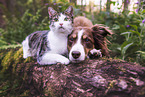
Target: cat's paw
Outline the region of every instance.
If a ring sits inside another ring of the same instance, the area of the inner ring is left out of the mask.
[[[41,59],[36,61],[41,65],[49,65],[58,63],[65,64],[65,65],[69,64],[70,60],[69,62],[69,59],[63,56],[58,54],[54,54],[46,53],[46,54],[41,57],[43,58],[39,58]]]
[[[58,63],[59,62],[62,64],[68,65],[70,62],[68,58],[64,57],[61,57],[63,58],[58,59]]]

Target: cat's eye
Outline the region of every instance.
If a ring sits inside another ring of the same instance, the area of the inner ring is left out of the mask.
[[[72,37],[68,39],[70,40],[68,41],[73,42],[74,40],[74,38]]]
[[[70,18],[65,17],[67,18],[64,18],[65,22],[66,21]]]
[[[54,21],[58,21],[57,17],[56,19],[55,17]]]

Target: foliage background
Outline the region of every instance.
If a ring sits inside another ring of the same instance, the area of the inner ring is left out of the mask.
[[[136,9],[136,12],[130,12],[128,9],[128,5],[130,4],[130,0],[123,0],[124,8],[122,12],[117,13],[111,12],[110,7],[111,3],[112,4],[118,3],[111,0],[107,0],[106,7],[100,7],[100,10],[94,11],[92,11],[94,6],[97,6],[90,3],[89,7],[89,11],[83,10],[88,6],[84,5],[77,5],[77,0],[22,0],[24,1],[16,0],[0,0],[0,16],[1,22],[0,27],[0,47],[6,46],[7,45],[20,44],[24,40],[26,36],[35,31],[40,30],[48,30],[49,28],[49,21],[47,11],[48,6],[52,7],[58,11],[62,11],[66,9],[71,4],[74,8],[74,16],[83,15],[90,19],[94,24],[98,23],[99,24],[103,24],[110,27],[110,28],[114,33],[113,38],[108,38],[111,42],[110,46],[109,47],[111,51],[111,56],[114,57],[133,62],[137,62],[143,65],[144,65],[145,55],[145,49],[144,44],[145,38],[144,33],[145,29],[144,25],[145,19],[144,21],[145,15],[144,17],[145,12],[144,7],[144,1],[140,0],[135,4],[138,6],[133,8]],[[100,0],[101,3],[104,0]]]
[[[89,5],[89,11],[83,10],[88,6],[84,5],[77,5],[76,0],[0,0],[0,50],[6,49],[10,47],[17,47],[17,45],[21,45],[21,43],[25,38],[26,36],[35,31],[42,30],[49,30],[49,21],[47,11],[48,6],[50,6],[54,8],[54,9],[58,11],[62,11],[66,9],[71,4],[74,8],[74,17],[81,15],[83,15],[90,19],[93,23],[94,24],[103,24],[106,26],[110,27],[114,34],[113,33],[112,37],[107,37],[110,42],[108,46],[110,50],[110,54],[112,58],[121,59],[131,62],[135,62],[141,64],[139,65],[145,66],[145,14],[145,10],[144,6],[145,2],[142,1],[144,0],[138,0],[138,2],[136,2],[137,7],[133,8],[137,10],[133,12],[129,12],[128,5],[130,4],[130,0],[122,0],[124,5],[124,8],[122,12],[116,13],[112,12],[110,9],[110,5],[113,4],[118,3],[111,0],[107,0],[107,2],[106,7],[100,7],[101,9],[96,11],[92,11],[94,6],[96,5]],[[0,92],[2,95],[11,95],[15,90],[19,89],[20,84],[18,82],[22,80],[14,80],[15,78],[16,77],[12,77],[11,78],[9,74],[4,77],[4,75],[0,75],[1,80],[0,85]],[[13,83],[18,83],[13,85],[12,86],[12,82],[8,81],[4,83],[3,83],[9,76],[11,80],[15,81]],[[7,52],[8,58],[9,58],[12,52]],[[21,91],[20,92],[21,95],[25,95],[25,93]],[[4,58],[0,56],[0,61]],[[0,70],[2,71],[2,67],[0,64]],[[14,89],[8,94],[7,93],[12,89]],[[99,0],[102,1],[104,0]]]
[[[133,8],[136,9],[136,12],[130,12],[128,9],[128,5],[130,4],[130,0],[123,0],[124,8],[122,12],[117,13],[111,12],[110,7],[111,3],[112,4],[118,3],[110,0],[107,0],[106,7],[100,7],[100,10],[94,11],[92,11],[94,6],[97,6],[90,3],[89,7],[89,11],[83,10],[88,6],[84,5],[78,5],[76,4],[76,0],[22,0],[24,1],[16,0],[0,0],[0,16],[1,22],[0,27],[0,47],[11,45],[20,44],[24,40],[26,36],[35,31],[40,30],[48,30],[49,28],[49,21],[47,11],[48,6],[52,7],[58,11],[62,11],[66,9],[71,4],[74,8],[74,16],[83,15],[90,19],[94,24],[98,23],[99,24],[103,24],[110,27],[110,28],[114,33],[114,34],[111,39],[110,37],[111,44],[109,44],[109,47],[111,51],[111,56],[114,57],[133,62],[137,62],[143,65],[144,65],[145,55],[145,49],[144,44],[145,38],[144,31],[145,33],[144,21],[145,23],[144,17],[145,19],[144,1],[140,0],[135,4],[138,6]],[[104,0],[100,0],[101,3]]]

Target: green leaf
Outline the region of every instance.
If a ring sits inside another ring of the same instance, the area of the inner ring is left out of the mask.
[[[137,51],[137,53],[142,54],[140,55],[144,58],[142,59],[145,59],[145,51]]]
[[[121,46],[121,52],[123,48],[128,44],[130,43],[128,41],[124,41]]]
[[[129,31],[138,35],[139,37],[140,35],[141,34],[137,31],[129,30]]]
[[[120,25],[119,23],[120,27],[120,32],[124,32],[128,30],[123,26],[125,25]]]
[[[132,27],[136,29],[134,30],[137,30],[139,28],[135,25],[128,24]]]
[[[123,47],[122,51],[125,55],[126,50],[134,43],[131,43],[127,44],[127,45]]]
[[[145,51],[137,51],[137,52],[145,55]]]
[[[132,33],[130,32],[124,32],[119,35],[124,35]]]
[[[116,24],[114,24],[112,29],[115,30],[121,29],[120,28],[120,26]]]
[[[124,60],[127,49],[134,43],[130,43],[128,44],[127,44],[121,48],[121,53],[123,57]]]
[[[145,10],[143,10],[142,13],[143,15],[145,12]]]
[[[117,3],[114,1],[110,1],[110,5],[111,4],[115,5]]]
[[[117,50],[121,51],[121,47],[118,47]]]

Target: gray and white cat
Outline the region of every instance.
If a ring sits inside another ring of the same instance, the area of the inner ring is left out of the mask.
[[[55,64],[58,62],[62,63],[63,64],[69,64],[69,59],[64,56],[62,56],[68,53],[67,48],[67,39],[68,35],[72,32],[73,26],[72,28],[73,16],[73,8],[74,7],[70,6],[64,12],[60,13],[54,10],[53,8],[49,7],[48,6],[48,11],[50,22],[50,26],[49,24],[50,30],[51,31],[38,31],[34,32],[28,36],[26,38],[22,43],[23,47],[23,58],[27,58],[27,57],[31,56],[37,59],[37,61],[40,65],[44,65]]]

